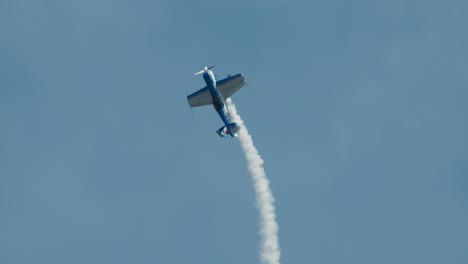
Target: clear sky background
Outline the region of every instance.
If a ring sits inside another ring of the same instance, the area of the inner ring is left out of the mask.
[[[238,141],[220,139],[214,131],[223,125],[211,106],[189,110],[185,95],[205,86],[201,77],[192,74],[213,63],[219,80],[229,74],[243,73],[249,85],[233,97],[261,153],[276,200],[282,263],[360,264],[389,263],[468,263],[468,89],[468,2],[464,0],[312,1],[204,1],[86,0],[80,1],[0,0],[0,264],[49,263],[205,263],[258,263],[258,219],[253,190]]]

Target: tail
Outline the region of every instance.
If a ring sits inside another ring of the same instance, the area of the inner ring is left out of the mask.
[[[241,127],[235,123],[233,122],[225,126],[224,126],[217,130],[218,135],[221,137],[229,137],[227,136],[235,137],[237,132],[239,131]]]

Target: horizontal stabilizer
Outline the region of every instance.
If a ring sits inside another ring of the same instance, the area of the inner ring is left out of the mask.
[[[230,136],[231,137],[235,137],[237,132],[240,130],[240,126],[233,122],[234,123],[230,123],[226,126],[224,126],[217,130],[218,135],[221,137],[226,137]]]

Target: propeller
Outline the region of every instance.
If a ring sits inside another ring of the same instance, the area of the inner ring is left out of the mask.
[[[205,65],[204,69],[194,74],[195,75],[197,75],[208,71],[209,70],[210,70],[215,67],[215,65],[211,65],[213,66],[207,67]]]

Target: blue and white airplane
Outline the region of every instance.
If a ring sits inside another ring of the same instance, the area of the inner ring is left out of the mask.
[[[244,77],[240,74],[229,76],[221,81],[217,82],[214,74],[211,70],[214,66],[206,67],[201,71],[194,74],[194,75],[203,74],[203,77],[206,83],[206,87],[203,88],[192,94],[187,97],[188,102],[191,107],[195,107],[212,104],[223,121],[225,125],[216,131],[220,137],[235,137],[237,132],[240,130],[240,126],[230,120],[231,118],[227,108],[225,100],[231,96],[241,88],[245,83]]]

